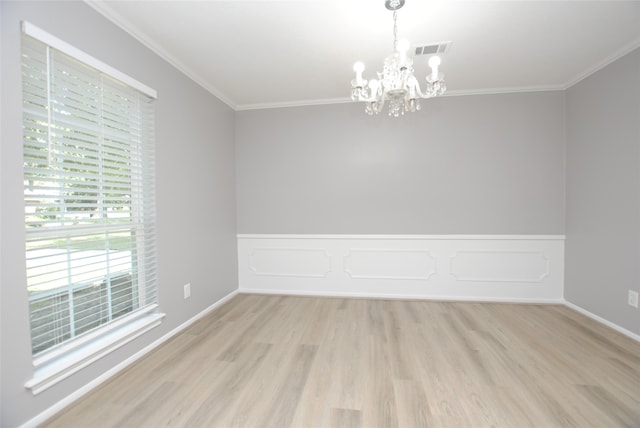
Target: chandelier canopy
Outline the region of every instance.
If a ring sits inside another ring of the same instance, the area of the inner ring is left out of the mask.
[[[390,116],[398,117],[406,112],[414,112],[421,109],[420,100],[441,95],[447,90],[444,80],[444,74],[439,72],[439,66],[442,60],[437,56],[431,56],[428,63],[432,73],[426,77],[425,92],[422,91],[418,80],[414,75],[413,60],[407,55],[410,45],[406,39],[397,40],[397,10],[403,7],[405,0],[385,0],[385,7],[393,12],[393,22],[394,52],[384,60],[383,71],[377,73],[378,78],[368,81],[363,78],[362,74],[365,68],[363,62],[356,62],[353,68],[357,76],[351,82],[351,100],[366,103],[366,113],[370,115],[381,113],[386,101],[390,102],[388,109]]]

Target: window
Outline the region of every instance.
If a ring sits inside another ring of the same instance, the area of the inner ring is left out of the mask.
[[[157,307],[156,279],[154,161],[154,91],[27,23],[23,23],[22,58],[24,181],[27,286],[31,321],[31,338],[34,363],[50,361],[49,355],[59,356],[88,336],[92,337],[149,313]]]

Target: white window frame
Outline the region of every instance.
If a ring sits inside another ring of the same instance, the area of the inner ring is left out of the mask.
[[[51,350],[35,356],[33,360],[34,370],[33,378],[27,381],[24,385],[35,395],[45,390],[99,359],[152,329],[160,324],[165,314],[158,312],[158,304],[152,304],[133,312]],[[22,21],[22,28],[23,33],[101,72],[154,99],[158,97],[156,91],[125,74],[87,54],[28,22]]]

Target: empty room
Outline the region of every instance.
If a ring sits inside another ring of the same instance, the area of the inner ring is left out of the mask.
[[[640,427],[640,1],[248,0],[0,1],[1,38],[0,267],[0,427]]]

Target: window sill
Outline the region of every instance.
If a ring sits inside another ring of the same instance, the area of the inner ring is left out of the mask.
[[[35,396],[61,381],[152,329],[160,325],[165,313],[143,313],[138,317],[124,324],[117,325],[100,332],[99,335],[55,354],[34,359],[34,377],[25,383],[25,387],[29,389]]]

